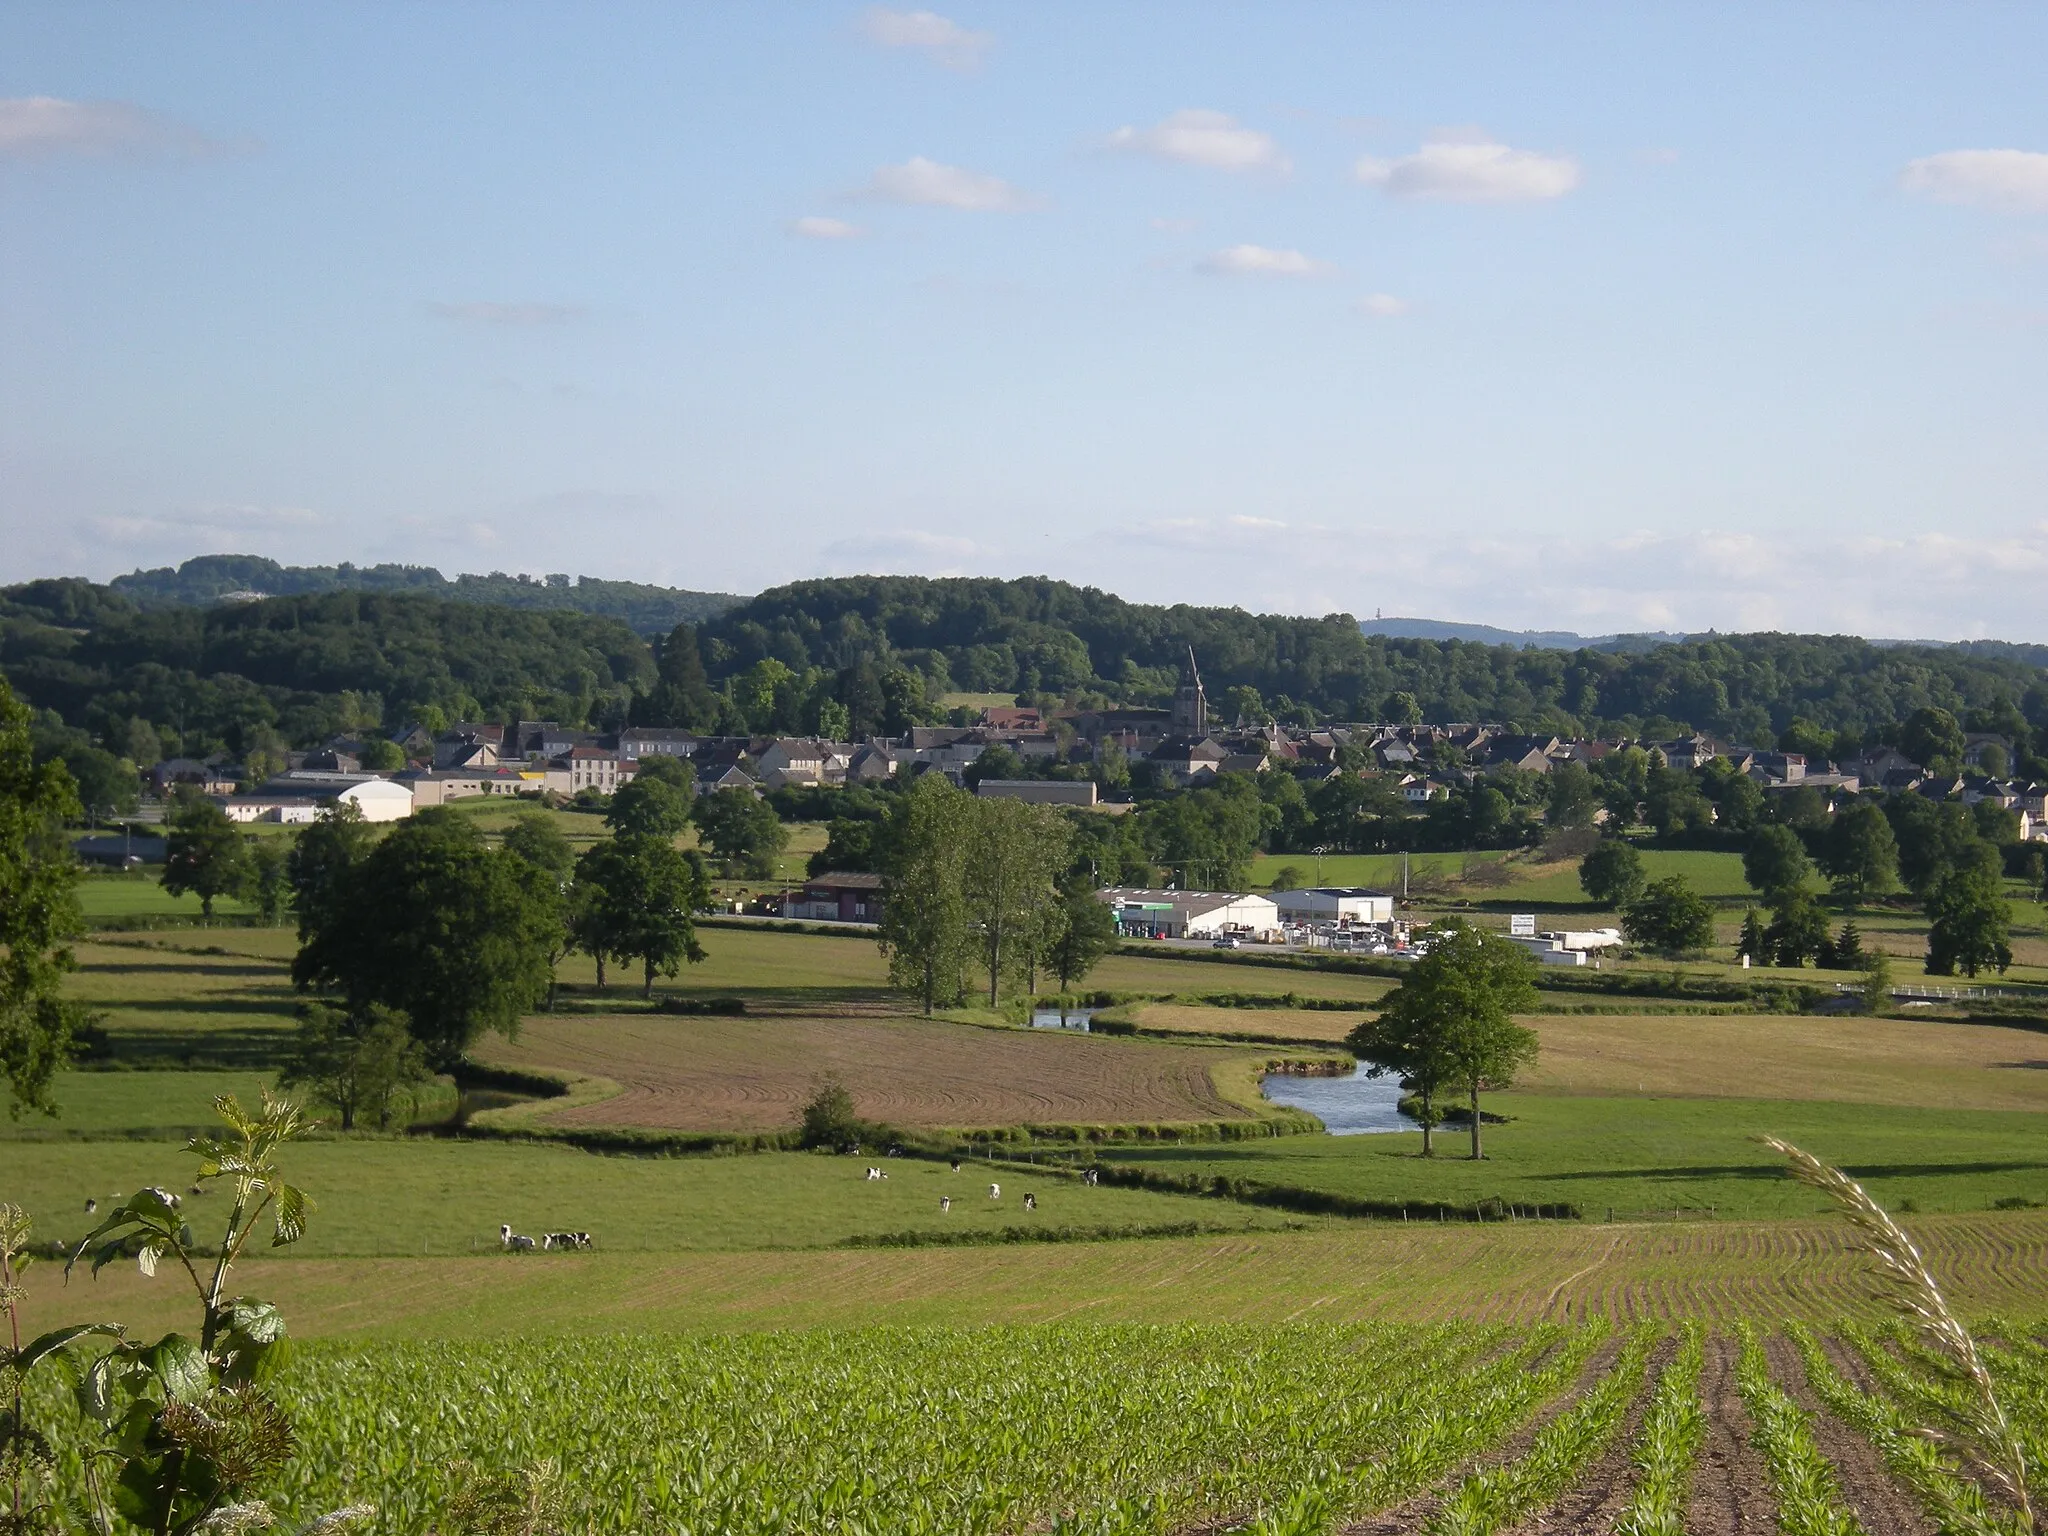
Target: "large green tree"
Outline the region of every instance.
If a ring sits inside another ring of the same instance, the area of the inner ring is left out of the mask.
[[[306,1006],[278,1080],[282,1089],[303,1088],[339,1114],[341,1131],[352,1131],[361,1117],[374,1120],[377,1130],[387,1129],[394,1106],[431,1077],[422,1044],[414,1038],[404,1014],[374,1003],[356,1015],[320,1003]]]
[[[1936,707],[1922,707],[1908,717],[1900,733],[1899,748],[1904,755],[1932,773],[1951,774],[1960,771],[1965,739],[1961,725],[1948,710]]]
[[[4,677],[0,677],[0,1067],[9,1082],[11,1116],[25,1108],[55,1114],[49,1091],[55,1073],[67,1058],[78,1011],[62,997],[62,978],[75,964],[68,942],[83,926],[75,889],[77,868],[62,834],[65,821],[81,814],[70,776],[61,761],[34,762],[27,709],[18,702]]]
[[[775,877],[778,857],[787,842],[787,830],[771,805],[748,789],[734,787],[699,796],[691,812],[706,849],[717,859],[726,875],[764,881]]]
[[[613,794],[605,819],[616,835],[655,837],[672,841],[689,826],[691,818],[691,793],[667,773],[643,771]],[[663,757],[662,763],[674,761]]]
[[[313,934],[339,921],[348,875],[376,843],[376,835],[354,804],[342,803],[330,807],[294,838],[286,865],[286,877],[297,916],[299,941],[303,946]]]
[[[1954,869],[1942,877],[1926,903],[1930,923],[1926,969],[1932,975],[1952,975],[1959,969],[1972,978],[1985,968],[2004,972],[2012,963],[2009,910],[1998,874],[1980,866]]]
[[[1743,855],[1744,875],[1749,884],[1774,903],[1791,892],[1803,890],[1813,871],[1811,862],[1797,833],[1787,826],[1767,825],[1757,829]]]
[[[655,975],[675,976],[684,962],[701,962],[706,956],[695,935],[695,915],[710,905],[710,886],[700,861],[679,851],[666,838],[626,834],[597,845],[584,854],[576,867],[579,895],[574,904],[584,935],[594,950],[622,962],[638,959],[643,967],[643,996],[650,996]]]
[[[1058,929],[1045,951],[1045,965],[1065,993],[1071,990],[1119,943],[1114,914],[1093,888],[1084,882],[1070,885],[1059,905],[1061,916]]]
[[[1425,1108],[1424,1154],[1431,1153],[1429,1116],[1434,1113],[1436,1096],[1454,1086],[1466,1090],[1471,1118],[1471,1157],[1483,1158],[1481,1093],[1511,1085],[1520,1068],[1536,1056],[1536,1033],[1514,1022],[1513,1015],[1536,1007],[1535,962],[1520,945],[1453,920],[1433,935],[1428,949],[1384,1002],[1378,1018],[1357,1026],[1348,1037],[1352,1050],[1381,1070],[1398,1071]]]
[[[1623,931],[1631,943],[1668,955],[1707,949],[1713,938],[1713,907],[1693,890],[1683,876],[1672,876],[1649,885],[1639,897],[1622,909]]]
[[[1001,977],[1024,972],[1033,964],[1047,931],[1044,917],[1059,910],[1059,878],[1067,870],[1071,837],[1070,826],[1054,807],[999,797],[976,798],[969,803],[966,817],[969,834],[961,871],[961,889],[969,923],[976,929],[982,963],[987,975],[989,1006],[997,1006]]]
[[[1601,906],[1618,909],[1627,905],[1640,895],[1646,882],[1641,855],[1633,843],[1621,838],[1605,838],[1582,859],[1579,871],[1579,882],[1586,895]]]
[[[1841,900],[1853,904],[1894,889],[1898,883],[1898,845],[1889,822],[1878,805],[1861,798],[1837,813],[1822,839],[1819,862]]]
[[[970,929],[963,879],[974,801],[936,773],[927,773],[900,797],[891,814],[884,865],[884,902],[879,938],[893,985],[919,998],[927,1016],[938,1006],[952,1006],[963,996],[965,970],[975,953],[975,938]]]
[[[247,839],[218,804],[200,795],[182,792],[166,817],[167,843],[162,885],[171,895],[196,894],[201,898],[203,916],[211,918],[215,900],[221,897],[242,898],[252,893],[256,872],[250,857]]]
[[[315,909],[314,925],[293,962],[293,979],[300,988],[331,987],[342,993],[351,1014],[377,1003],[405,1012],[436,1069],[452,1069],[476,1038],[486,1031],[515,1035],[521,1016],[545,998],[550,980],[551,912],[535,900],[531,881],[516,856],[489,848],[471,820],[435,807],[397,824],[383,840],[339,874],[333,892]]]

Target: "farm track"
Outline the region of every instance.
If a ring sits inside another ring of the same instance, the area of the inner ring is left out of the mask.
[[[1224,1053],[1174,1045],[1046,1032],[974,1028],[843,1003],[826,1012],[737,1018],[654,1015],[537,1018],[527,1021],[518,1042],[491,1043],[486,1058],[494,1064],[552,1068],[619,1082],[622,1092],[602,1101],[535,1117],[537,1125],[749,1132],[780,1130],[794,1124],[821,1076],[838,1076],[865,1118],[906,1127],[966,1128],[1024,1124],[1193,1122],[1253,1118],[1252,1112],[1220,1095],[1209,1073]]]
[[[1568,1492],[1553,1505],[1508,1528],[1502,1536],[1610,1536],[1615,1522],[1627,1505],[1635,1487],[1636,1473],[1632,1460],[1634,1444],[1641,1429],[1657,1382],[1677,1352],[1677,1339],[1666,1338],[1651,1357],[1644,1384],[1631,1403],[1625,1419],[1608,1447]]]
[[[1844,1499],[1866,1530],[1877,1536],[1937,1536],[1938,1528],[1915,1498],[1892,1477],[1870,1440],[1834,1416],[1811,1390],[1799,1353],[1789,1339],[1776,1335],[1764,1343],[1773,1378],[1793,1401],[1811,1416],[1814,1441],[1833,1468]]]
[[[1541,1431],[1576,1404],[1613,1369],[1626,1341],[1618,1332],[1602,1342],[1570,1386],[1552,1396],[1505,1437],[1471,1455],[1425,1491],[1389,1509],[1340,1528],[1342,1536],[1411,1536],[1424,1530],[1448,1491],[1481,1468],[1505,1465],[1521,1458]],[[1546,1350],[1540,1360],[1531,1360],[1529,1370],[1537,1370],[1552,1351]]]
[[[1736,1385],[1735,1367],[1740,1348],[1738,1340],[1722,1334],[1708,1340],[1701,1390],[1707,1409],[1706,1435],[1694,1470],[1692,1496],[1685,1525],[1690,1536],[1766,1536],[1776,1530],[1776,1509],[1763,1459],[1750,1441],[1748,1416]]]

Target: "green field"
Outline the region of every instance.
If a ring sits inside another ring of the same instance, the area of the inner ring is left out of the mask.
[[[155,873],[89,875],[80,880],[77,886],[81,908],[89,922],[106,919],[157,916],[197,919],[203,914],[201,900],[195,895],[174,896],[164,890]],[[222,897],[215,900],[214,909],[217,916],[247,915],[254,909],[232,898]]]
[[[1808,1216],[1825,1209],[1821,1198],[1786,1178],[1781,1161],[1753,1143],[1754,1134],[1777,1134],[1845,1167],[1888,1204],[1910,1201],[1923,1211],[1983,1211],[2002,1198],[2048,1203],[2048,1151],[2038,1114],[1780,1100],[1564,1097],[1509,1092],[1489,1097],[1488,1108],[1511,1119],[1485,1131],[1487,1159],[1475,1164],[1465,1157],[1470,1134],[1441,1128],[1434,1159],[1420,1158],[1420,1132],[1342,1137],[1306,1136],[1243,1144],[1105,1149],[1104,1160],[1170,1175],[1243,1179],[1381,1200],[1474,1202],[1492,1197],[1529,1204],[1570,1202],[1598,1221],[1608,1213],[1712,1207],[1721,1218],[1745,1219]]]

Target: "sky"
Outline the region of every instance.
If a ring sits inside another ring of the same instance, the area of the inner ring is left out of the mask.
[[[741,593],[800,578],[869,572],[1059,576],[1146,601],[1428,617],[1577,631],[1769,629],[2048,642],[2048,6],[2016,4],[1296,4],[948,3],[942,11],[836,4],[49,5],[0,0],[0,579],[113,574],[212,552],[622,578]]]

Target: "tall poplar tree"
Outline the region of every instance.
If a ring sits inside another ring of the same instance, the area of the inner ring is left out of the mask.
[[[75,891],[76,865],[62,835],[64,821],[82,814],[71,778],[61,761],[34,762],[27,709],[17,701],[4,677],[0,677],[0,1070],[9,1080],[11,1116],[26,1108],[55,1115],[48,1088],[67,1056],[78,1010],[61,997],[62,976],[76,965],[67,941],[84,927]]]
[[[975,951],[962,882],[975,801],[936,773],[927,773],[899,798],[887,831],[880,943],[888,962],[891,984],[918,997],[927,1016],[937,1007],[954,1005],[963,993],[963,974]]]
[[[962,892],[969,921],[977,932],[982,964],[988,976],[988,1005],[997,1006],[1002,975],[1027,971],[1046,937],[1045,915],[1059,907],[1058,879],[1067,867],[1072,835],[1067,822],[1051,807],[1008,798],[975,798],[967,804],[970,831],[962,871]]]

